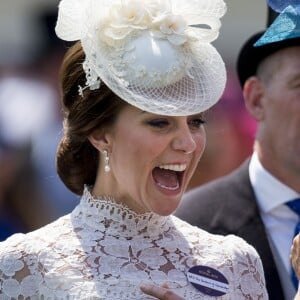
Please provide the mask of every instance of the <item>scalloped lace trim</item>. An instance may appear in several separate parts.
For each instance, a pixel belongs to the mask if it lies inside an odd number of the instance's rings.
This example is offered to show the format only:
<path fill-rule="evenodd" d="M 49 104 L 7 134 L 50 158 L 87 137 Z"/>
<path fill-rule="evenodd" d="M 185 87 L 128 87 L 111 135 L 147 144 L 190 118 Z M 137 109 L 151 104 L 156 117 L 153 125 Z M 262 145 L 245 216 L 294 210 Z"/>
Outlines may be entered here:
<path fill-rule="evenodd" d="M 169 230 L 173 224 L 169 216 L 165 217 L 153 213 L 137 214 L 126 206 L 122 204 L 114 202 L 109 196 L 105 196 L 96 198 L 91 195 L 89 187 L 85 187 L 84 192 L 79 205 L 72 213 L 73 217 L 79 216 L 83 219 L 85 223 L 94 228 L 106 233 L 106 235 L 127 237 L 128 238 L 140 235 L 144 237 L 152 237 L 157 236 Z"/>

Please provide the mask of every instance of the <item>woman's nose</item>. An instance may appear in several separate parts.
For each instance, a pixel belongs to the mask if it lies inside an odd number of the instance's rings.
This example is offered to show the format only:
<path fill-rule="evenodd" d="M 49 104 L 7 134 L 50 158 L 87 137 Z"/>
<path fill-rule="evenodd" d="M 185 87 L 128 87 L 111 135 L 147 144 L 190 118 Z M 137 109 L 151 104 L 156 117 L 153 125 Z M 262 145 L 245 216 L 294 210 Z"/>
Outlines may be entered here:
<path fill-rule="evenodd" d="M 176 135 L 173 141 L 173 149 L 177 151 L 181 151 L 187 154 L 190 154 L 194 152 L 197 146 L 194 135 L 191 132 L 189 128 L 181 128 Z"/>

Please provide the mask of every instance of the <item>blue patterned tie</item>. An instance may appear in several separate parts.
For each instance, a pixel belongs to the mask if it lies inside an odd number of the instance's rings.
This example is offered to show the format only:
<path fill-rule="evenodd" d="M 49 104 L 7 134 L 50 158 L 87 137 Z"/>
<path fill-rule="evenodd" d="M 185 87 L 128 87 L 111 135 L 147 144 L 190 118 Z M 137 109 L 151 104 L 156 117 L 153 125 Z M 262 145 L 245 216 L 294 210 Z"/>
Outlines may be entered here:
<path fill-rule="evenodd" d="M 300 231 L 300 198 L 297 198 L 297 199 L 287 202 L 286 205 L 291 209 L 299 216 L 299 220 L 297 224 L 296 225 L 294 235 L 295 237 Z M 298 285 L 298 280 L 295 273 L 293 269 L 292 270 L 292 280 L 294 285 L 297 291 Z"/>

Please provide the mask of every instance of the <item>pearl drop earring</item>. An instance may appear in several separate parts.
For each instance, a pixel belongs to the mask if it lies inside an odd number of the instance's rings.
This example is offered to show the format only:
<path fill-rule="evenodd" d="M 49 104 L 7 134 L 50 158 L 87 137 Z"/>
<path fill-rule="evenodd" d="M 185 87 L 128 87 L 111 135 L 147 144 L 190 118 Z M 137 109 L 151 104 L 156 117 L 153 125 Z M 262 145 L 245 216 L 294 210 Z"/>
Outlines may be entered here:
<path fill-rule="evenodd" d="M 110 172 L 111 169 L 109 165 L 109 158 L 108 151 L 106 150 L 103 151 L 104 159 L 104 168 L 105 172 L 108 172 L 106 173 Z"/>

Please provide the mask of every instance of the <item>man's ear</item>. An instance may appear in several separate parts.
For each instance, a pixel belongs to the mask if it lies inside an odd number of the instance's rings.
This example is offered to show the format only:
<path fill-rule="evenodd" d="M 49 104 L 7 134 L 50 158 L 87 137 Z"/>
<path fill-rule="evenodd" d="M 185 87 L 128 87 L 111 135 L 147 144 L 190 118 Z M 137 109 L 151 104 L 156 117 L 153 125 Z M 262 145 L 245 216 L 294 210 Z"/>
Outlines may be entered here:
<path fill-rule="evenodd" d="M 265 87 L 263 83 L 260 79 L 255 76 L 251 76 L 253 77 L 248 78 L 244 85 L 243 90 L 243 95 L 245 103 L 245 105 L 250 114 L 258 121 L 262 120 L 264 117 L 264 102 L 263 100 L 265 91 Z"/>
<path fill-rule="evenodd" d="M 95 130 L 93 133 L 88 136 L 88 138 L 90 142 L 98 151 L 103 152 L 103 150 L 105 150 L 109 149 L 110 145 L 109 141 L 107 137 L 107 134 L 105 130 Z"/>

